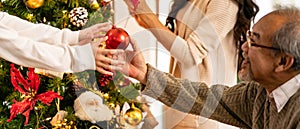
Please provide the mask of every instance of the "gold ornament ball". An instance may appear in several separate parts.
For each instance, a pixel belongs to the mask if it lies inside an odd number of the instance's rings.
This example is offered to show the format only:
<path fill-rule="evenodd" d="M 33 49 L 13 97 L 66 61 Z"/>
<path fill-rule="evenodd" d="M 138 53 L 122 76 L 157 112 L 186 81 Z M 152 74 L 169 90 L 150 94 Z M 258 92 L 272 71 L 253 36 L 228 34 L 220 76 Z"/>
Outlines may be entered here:
<path fill-rule="evenodd" d="M 142 112 L 140 109 L 133 107 L 131 107 L 131 108 L 127 110 L 124 116 L 125 121 L 129 124 L 133 126 L 137 126 L 142 120 L 143 117 Z"/>
<path fill-rule="evenodd" d="M 113 109 L 114 107 L 115 109 L 115 104 L 111 102 L 107 105 L 109 105 L 109 107 Z"/>
<path fill-rule="evenodd" d="M 107 93 L 105 93 L 104 92 L 103 97 L 105 100 L 109 99 L 109 94 Z"/>
<path fill-rule="evenodd" d="M 95 0 L 90 4 L 91 9 L 98 10 L 100 7 L 99 3 Z"/>
<path fill-rule="evenodd" d="M 35 9 L 40 7 L 44 4 L 44 0 L 26 0 L 25 3 L 26 6 L 30 8 Z"/>

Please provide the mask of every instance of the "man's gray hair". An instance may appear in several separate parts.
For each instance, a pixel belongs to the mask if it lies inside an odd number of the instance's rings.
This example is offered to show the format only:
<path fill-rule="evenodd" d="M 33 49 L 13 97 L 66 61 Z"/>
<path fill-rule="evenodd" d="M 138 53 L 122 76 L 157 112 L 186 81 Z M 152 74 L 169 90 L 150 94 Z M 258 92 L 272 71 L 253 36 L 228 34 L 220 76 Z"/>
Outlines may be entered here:
<path fill-rule="evenodd" d="M 284 20 L 286 20 L 283 26 L 276 32 L 274 34 L 272 38 L 272 42 L 274 47 L 280 48 L 281 52 L 289 53 L 290 54 L 294 56 L 294 59 L 295 61 L 292 67 L 296 70 L 300 70 L 300 10 L 294 7 L 292 7 L 288 8 L 280 9 L 276 11 L 275 10 L 273 14 L 283 16 L 283 18 L 287 18 Z"/>

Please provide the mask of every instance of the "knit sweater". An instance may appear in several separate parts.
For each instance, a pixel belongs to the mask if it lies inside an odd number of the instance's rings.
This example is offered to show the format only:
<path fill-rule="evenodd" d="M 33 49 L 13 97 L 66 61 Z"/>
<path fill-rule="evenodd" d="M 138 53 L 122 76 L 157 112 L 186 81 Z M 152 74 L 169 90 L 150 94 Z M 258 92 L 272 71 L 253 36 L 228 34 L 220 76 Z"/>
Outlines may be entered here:
<path fill-rule="evenodd" d="M 188 2 L 178 13 L 176 17 L 177 21 L 177 27 L 176 32 L 184 41 L 176 39 L 173 44 L 170 52 L 175 61 L 171 60 L 170 71 L 174 76 L 187 79 L 191 78 L 195 81 L 204 81 L 210 84 L 223 83 L 231 85 L 236 84 L 237 66 L 237 48 L 233 36 L 233 29 L 237 19 L 238 6 L 236 2 L 231 0 L 190 0 L 193 2 Z M 192 57 L 192 62 L 187 60 Z"/>
<path fill-rule="evenodd" d="M 174 76 L 195 81 L 204 81 L 209 84 L 224 83 L 230 85 L 236 84 L 237 70 L 237 50 L 236 43 L 233 37 L 233 29 L 237 19 L 238 6 L 236 1 L 230 0 L 189 0 L 178 12 L 176 16 L 177 23 L 176 34 L 181 38 L 176 38 L 170 51 L 172 56 L 170 64 L 170 68 L 169 72 L 173 74 Z M 168 107 L 164 112 L 165 128 L 170 128 L 178 124 L 178 129 L 183 128 L 204 129 L 208 128 L 215 129 L 220 125 L 212 121 L 196 122 L 201 117 L 197 117 L 178 112 Z"/>
<path fill-rule="evenodd" d="M 178 79 L 167 73 L 163 73 L 148 65 L 147 80 L 147 85 L 143 88 L 142 93 L 158 100 L 167 105 L 183 112 L 199 115 L 225 123 L 243 128 L 262 129 L 293 129 L 300 128 L 300 92 L 295 93 L 279 113 L 277 112 L 275 104 L 268 96 L 266 91 L 262 86 L 255 82 L 243 82 L 231 87 L 220 85 L 214 85 L 209 88 L 205 83 L 198 82 L 194 82 L 184 79 Z"/>

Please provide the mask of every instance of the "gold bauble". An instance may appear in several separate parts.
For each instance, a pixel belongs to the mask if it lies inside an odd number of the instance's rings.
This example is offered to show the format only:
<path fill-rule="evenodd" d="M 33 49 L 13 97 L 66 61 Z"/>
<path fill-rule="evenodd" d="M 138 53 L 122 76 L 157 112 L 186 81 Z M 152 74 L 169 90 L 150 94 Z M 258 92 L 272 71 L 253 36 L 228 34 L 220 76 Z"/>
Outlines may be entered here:
<path fill-rule="evenodd" d="M 109 94 L 107 93 L 105 93 L 104 92 L 103 97 L 105 100 L 109 99 Z"/>
<path fill-rule="evenodd" d="M 25 5 L 30 8 L 35 9 L 40 7 L 44 4 L 44 0 L 25 0 Z"/>
<path fill-rule="evenodd" d="M 26 15 L 26 19 L 29 21 L 32 21 L 33 19 L 33 14 L 30 13 Z"/>
<path fill-rule="evenodd" d="M 132 103 L 132 107 L 126 111 L 125 115 L 124 116 L 125 121 L 129 124 L 133 126 L 136 126 L 141 122 L 143 117 L 142 112 L 141 110 L 135 107 L 134 106 Z"/>
<path fill-rule="evenodd" d="M 94 0 L 90 5 L 91 9 L 98 10 L 100 7 L 99 2 L 98 4 L 97 0 Z"/>
<path fill-rule="evenodd" d="M 110 108 L 114 109 L 115 108 L 115 104 L 111 102 L 108 104 Z"/>

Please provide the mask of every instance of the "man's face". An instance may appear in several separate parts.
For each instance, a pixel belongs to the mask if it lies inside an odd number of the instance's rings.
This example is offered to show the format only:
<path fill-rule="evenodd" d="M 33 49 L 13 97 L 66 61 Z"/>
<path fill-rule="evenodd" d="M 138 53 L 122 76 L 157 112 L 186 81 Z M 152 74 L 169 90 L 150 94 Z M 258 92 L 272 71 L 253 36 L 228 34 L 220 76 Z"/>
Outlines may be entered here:
<path fill-rule="evenodd" d="M 243 54 L 245 59 L 242 64 L 242 68 L 246 68 L 242 71 L 240 71 L 239 76 L 246 75 L 246 72 L 247 74 L 248 79 L 250 77 L 254 80 L 262 84 L 267 83 L 272 80 L 272 75 L 274 74 L 275 64 L 276 66 L 275 55 L 276 48 L 272 48 L 271 38 L 270 38 L 274 33 L 280 27 L 282 22 L 281 21 L 276 19 L 276 16 L 269 15 L 265 17 L 264 17 L 253 26 L 253 31 L 248 33 L 248 41 L 242 45 Z"/>

